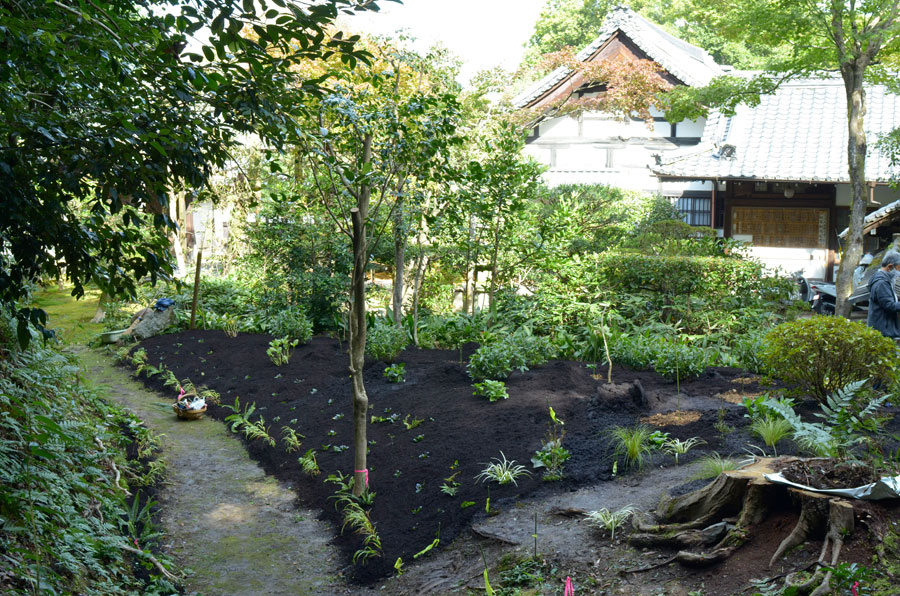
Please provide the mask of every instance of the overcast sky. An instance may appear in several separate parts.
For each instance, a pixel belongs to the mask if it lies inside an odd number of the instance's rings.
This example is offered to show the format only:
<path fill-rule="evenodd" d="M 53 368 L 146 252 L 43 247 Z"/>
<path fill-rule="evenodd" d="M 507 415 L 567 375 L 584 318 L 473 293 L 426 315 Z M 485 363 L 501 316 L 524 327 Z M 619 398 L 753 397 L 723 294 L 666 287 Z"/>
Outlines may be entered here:
<path fill-rule="evenodd" d="M 460 76 L 461 82 L 466 83 L 476 72 L 499 65 L 511 70 L 517 67 L 524 49 L 524 44 L 531 36 L 535 22 L 546 0 L 406 0 L 401 4 L 384 1 L 380 2 L 381 12 L 351 17 L 348 28 L 363 33 L 389 35 L 403 28 L 419 40 L 415 49 L 425 50 L 439 41 L 464 62 Z"/>

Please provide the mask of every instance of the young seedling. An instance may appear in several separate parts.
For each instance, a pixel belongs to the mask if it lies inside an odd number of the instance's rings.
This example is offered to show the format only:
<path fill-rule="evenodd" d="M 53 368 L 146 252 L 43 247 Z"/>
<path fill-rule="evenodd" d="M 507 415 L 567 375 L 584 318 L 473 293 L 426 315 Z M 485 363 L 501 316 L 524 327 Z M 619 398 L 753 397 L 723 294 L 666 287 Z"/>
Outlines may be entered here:
<path fill-rule="evenodd" d="M 616 511 L 611 511 L 605 508 L 587 513 L 586 518 L 593 524 L 600 528 L 607 530 L 610 534 L 610 541 L 614 540 L 616 530 L 625 524 L 625 522 L 637 511 L 634 507 L 630 505 Z"/>
<path fill-rule="evenodd" d="M 283 337 L 271 341 L 266 352 L 272 362 L 277 366 L 281 366 L 288 363 L 292 354 L 293 350 L 298 344 L 298 340 L 291 340 L 287 337 Z"/>
<path fill-rule="evenodd" d="M 383 376 L 391 383 L 401 383 L 405 382 L 405 363 L 398 363 L 387 367 L 384 369 Z"/>

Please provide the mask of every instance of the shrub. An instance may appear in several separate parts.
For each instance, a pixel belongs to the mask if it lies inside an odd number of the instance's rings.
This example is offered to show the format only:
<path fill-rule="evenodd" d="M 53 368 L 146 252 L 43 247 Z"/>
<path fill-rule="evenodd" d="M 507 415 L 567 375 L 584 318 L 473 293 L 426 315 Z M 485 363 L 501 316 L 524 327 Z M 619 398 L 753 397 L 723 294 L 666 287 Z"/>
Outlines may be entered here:
<path fill-rule="evenodd" d="M 298 343 L 306 343 L 312 338 L 312 324 L 306 316 L 304 310 L 300 307 L 294 306 L 291 306 L 279 311 L 271 320 L 267 328 L 268 332 L 275 337 L 286 337 L 293 340 L 298 340 Z"/>
<path fill-rule="evenodd" d="M 488 398 L 491 403 L 502 399 L 506 399 L 509 397 L 504 381 L 486 380 L 482 382 L 473 384 L 473 395 L 478 396 L 484 396 Z"/>
<path fill-rule="evenodd" d="M 467 369 L 469 376 L 474 380 L 478 381 L 488 379 L 503 380 L 514 370 L 525 371 L 530 366 L 535 366 L 545 363 L 552 350 L 552 345 L 548 338 L 533 335 L 526 331 L 520 331 L 493 343 L 481 346 L 471 357 Z"/>
<path fill-rule="evenodd" d="M 817 316 L 781 324 L 770 331 L 766 336 L 760 357 L 769 376 L 778 378 L 793 386 L 791 392 L 797 396 L 811 395 L 822 403 L 832 393 L 856 381 L 868 379 L 890 385 L 900 380 L 897 349 L 893 341 L 861 323 L 836 316 L 828 317 Z"/>
<path fill-rule="evenodd" d="M 368 328 L 366 339 L 366 354 L 377 361 L 392 362 L 407 345 L 407 334 L 405 330 L 387 321 L 379 320 Z"/>
<path fill-rule="evenodd" d="M 672 381 L 691 379 L 698 377 L 705 372 L 707 363 L 706 353 L 702 348 L 679 342 L 667 342 L 667 345 L 659 347 L 653 360 L 653 367 L 656 372 L 665 378 Z"/>
<path fill-rule="evenodd" d="M 611 357 L 614 363 L 624 365 L 636 370 L 645 370 L 649 368 L 650 364 L 656 357 L 657 343 L 651 337 L 644 335 L 633 335 L 621 334 L 611 342 L 610 349 Z"/>

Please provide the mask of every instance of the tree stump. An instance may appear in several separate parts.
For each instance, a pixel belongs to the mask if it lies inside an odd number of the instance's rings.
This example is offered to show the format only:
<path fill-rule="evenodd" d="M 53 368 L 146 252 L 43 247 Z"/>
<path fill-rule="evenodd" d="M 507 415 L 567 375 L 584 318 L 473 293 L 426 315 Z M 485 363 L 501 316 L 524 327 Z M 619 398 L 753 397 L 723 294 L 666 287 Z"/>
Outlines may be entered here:
<path fill-rule="evenodd" d="M 706 567 L 725 560 L 749 540 L 751 527 L 762 522 L 776 503 L 788 502 L 799 511 L 798 521 L 790 533 L 776 548 L 769 563 L 770 567 L 789 550 L 810 540 L 825 538 L 818 563 L 833 566 L 837 564 L 844 541 L 853 531 L 855 526 L 854 503 L 849 500 L 769 482 L 763 475 L 774 472 L 774 463 L 790 461 L 797 458 L 765 459 L 739 470 L 725 472 L 702 489 L 677 497 L 664 500 L 657 509 L 656 516 L 660 523 L 651 524 L 635 519 L 635 531 L 630 538 L 631 543 L 638 546 L 679 548 L 674 560 L 688 567 Z M 785 579 L 788 585 L 797 588 L 799 594 L 819 596 L 828 593 L 831 574 L 820 566 L 811 579 L 801 582 L 790 575 Z"/>

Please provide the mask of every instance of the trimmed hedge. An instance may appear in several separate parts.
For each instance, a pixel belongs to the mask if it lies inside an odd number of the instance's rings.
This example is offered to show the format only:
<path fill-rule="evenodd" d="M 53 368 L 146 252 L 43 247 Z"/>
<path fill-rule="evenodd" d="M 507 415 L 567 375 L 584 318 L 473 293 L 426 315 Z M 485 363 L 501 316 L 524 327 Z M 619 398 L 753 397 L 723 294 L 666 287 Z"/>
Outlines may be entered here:
<path fill-rule="evenodd" d="M 787 295 L 788 286 L 779 278 L 768 277 L 764 266 L 756 261 L 724 257 L 664 256 L 653 256 L 625 253 L 604 253 L 597 256 L 594 265 L 599 276 L 608 291 L 630 293 L 652 292 L 667 295 L 689 295 L 702 296 L 713 301 L 732 296 L 778 297 L 783 291 Z"/>

